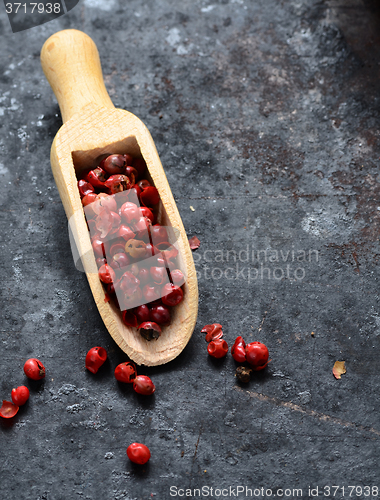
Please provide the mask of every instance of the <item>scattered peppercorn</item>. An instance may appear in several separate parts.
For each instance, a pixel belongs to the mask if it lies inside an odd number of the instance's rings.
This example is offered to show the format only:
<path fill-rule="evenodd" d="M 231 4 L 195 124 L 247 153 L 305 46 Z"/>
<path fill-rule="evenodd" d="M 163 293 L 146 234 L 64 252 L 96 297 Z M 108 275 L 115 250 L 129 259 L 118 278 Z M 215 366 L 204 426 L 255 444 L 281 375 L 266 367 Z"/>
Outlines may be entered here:
<path fill-rule="evenodd" d="M 250 375 L 252 371 L 252 368 L 248 368 L 244 366 L 238 366 L 236 369 L 236 376 L 240 382 L 244 383 L 248 383 L 250 380 Z"/>
<path fill-rule="evenodd" d="M 221 325 L 217 323 L 213 323 L 215 324 L 210 324 L 206 325 L 202 328 L 201 333 L 206 333 L 205 340 L 208 342 L 219 339 L 223 336 L 222 325 Z"/>
<path fill-rule="evenodd" d="M 147 395 L 152 395 L 155 391 L 155 386 L 152 381 L 148 376 L 142 375 L 137 375 L 133 380 L 133 388 L 138 394 Z"/>
<path fill-rule="evenodd" d="M 106 350 L 102 347 L 97 346 L 90 349 L 86 355 L 85 364 L 86 367 L 91 373 L 96 374 L 101 366 L 103 365 L 107 358 L 107 354 Z"/>
<path fill-rule="evenodd" d="M 250 343 L 245 346 L 246 355 L 246 359 L 248 363 L 252 366 L 253 370 L 257 371 L 261 370 L 265 368 L 269 362 L 269 353 L 268 349 L 265 344 L 256 341 Z"/>
<path fill-rule="evenodd" d="M 240 336 L 239 335 L 236 339 L 234 344 L 231 349 L 231 353 L 235 361 L 242 363 L 246 361 L 246 354 L 245 347 L 246 347 L 244 339 Z"/>
<path fill-rule="evenodd" d="M 207 349 L 209 355 L 215 358 L 220 358 L 225 357 L 228 351 L 228 345 L 226 341 L 221 339 L 216 339 L 218 340 L 211 341 L 208 346 Z"/>
<path fill-rule="evenodd" d="M 25 362 L 24 367 L 24 372 L 27 377 L 34 380 L 40 380 L 44 378 L 45 376 L 45 368 L 44 366 L 38 359 L 34 358 L 30 358 Z"/>
<path fill-rule="evenodd" d="M 136 367 L 134 363 L 130 362 L 126 362 L 119 364 L 115 369 L 114 375 L 115 375 L 116 380 L 126 383 L 133 383 L 133 380 L 136 378 L 137 374 Z"/>
<path fill-rule="evenodd" d="M 18 406 L 24 405 L 29 398 L 30 392 L 29 394 L 29 389 L 25 386 L 20 386 L 11 390 L 11 397 L 14 404 Z"/>
<path fill-rule="evenodd" d="M 0 417 L 5 418 L 11 418 L 16 415 L 20 407 L 16 405 L 11 402 L 4 400 L 3 401 L 2 405 L 0 408 Z"/>
<path fill-rule="evenodd" d="M 128 457 L 132 462 L 140 465 L 144 465 L 150 459 L 151 455 L 149 448 L 145 445 L 140 443 L 131 443 L 133 444 L 129 445 L 126 451 Z"/>
<path fill-rule="evenodd" d="M 140 332 L 140 333 L 145 339 L 150 341 L 151 340 L 158 339 L 161 334 L 161 330 L 160 326 L 156 323 L 151 321 L 149 321 L 142 323 L 138 328 Z"/>

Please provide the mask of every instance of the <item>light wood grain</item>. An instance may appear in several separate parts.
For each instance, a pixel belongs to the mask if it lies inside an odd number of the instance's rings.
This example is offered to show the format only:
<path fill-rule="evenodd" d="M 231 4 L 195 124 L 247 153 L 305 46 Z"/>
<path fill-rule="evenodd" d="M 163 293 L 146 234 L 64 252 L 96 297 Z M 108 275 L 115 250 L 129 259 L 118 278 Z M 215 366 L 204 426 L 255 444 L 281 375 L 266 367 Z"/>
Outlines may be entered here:
<path fill-rule="evenodd" d="M 174 358 L 184 349 L 194 330 L 198 307 L 198 291 L 195 267 L 185 231 L 154 143 L 149 131 L 140 119 L 125 110 L 115 109 L 104 85 L 98 52 L 94 43 L 86 34 L 76 30 L 64 30 L 53 35 L 45 43 L 41 52 L 41 63 L 45 74 L 58 100 L 64 123 L 54 139 L 51 150 L 51 165 L 60 196 L 73 231 L 95 302 L 107 329 L 115 341 L 128 356 L 138 364 L 150 366 L 166 363 Z M 122 322 L 120 313 L 112 303 L 105 302 L 104 290 L 96 272 L 96 264 L 77 186 L 76 170 L 96 165 L 98 158 L 108 153 L 128 153 L 145 159 L 151 177 L 160 194 L 162 204 L 159 223 L 179 229 L 180 235 L 178 242 L 181 259 L 185 267 L 187 278 L 184 288 L 184 300 L 172 310 L 172 325 L 163 328 L 162 336 L 156 341 L 146 341 L 135 329 L 126 327 Z"/>

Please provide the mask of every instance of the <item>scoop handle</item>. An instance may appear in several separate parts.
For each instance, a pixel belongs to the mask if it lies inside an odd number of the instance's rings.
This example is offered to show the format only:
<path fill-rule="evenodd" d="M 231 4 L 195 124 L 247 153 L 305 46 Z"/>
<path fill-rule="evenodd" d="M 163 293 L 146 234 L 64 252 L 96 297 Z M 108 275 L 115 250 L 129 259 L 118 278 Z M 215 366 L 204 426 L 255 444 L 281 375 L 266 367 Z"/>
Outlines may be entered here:
<path fill-rule="evenodd" d="M 44 73 L 51 86 L 58 101 L 64 123 L 77 113 L 86 105 L 91 103 L 108 108 L 115 108 L 105 88 L 98 50 L 93 40 L 83 32 L 73 29 L 68 29 L 56 33 L 47 39 L 41 50 L 41 62 Z"/>

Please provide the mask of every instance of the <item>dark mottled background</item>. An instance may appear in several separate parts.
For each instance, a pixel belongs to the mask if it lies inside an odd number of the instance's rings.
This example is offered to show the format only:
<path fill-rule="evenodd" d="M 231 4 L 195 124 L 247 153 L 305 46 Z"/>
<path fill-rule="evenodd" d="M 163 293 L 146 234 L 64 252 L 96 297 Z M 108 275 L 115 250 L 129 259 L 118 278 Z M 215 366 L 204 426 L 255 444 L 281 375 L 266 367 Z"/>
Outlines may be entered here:
<path fill-rule="evenodd" d="M 309 498 L 308 486 L 345 485 L 334 498 L 348 498 L 348 485 L 380 486 L 379 359 L 380 328 L 378 259 L 380 219 L 379 146 L 380 6 L 376 0 L 182 0 L 83 0 L 70 13 L 57 20 L 13 35 L 2 4 L 0 8 L 0 182 L 2 278 L 0 396 L 9 400 L 11 388 L 25 383 L 22 367 L 27 357 L 39 357 L 48 369 L 43 384 L 30 384 L 31 399 L 12 421 L 1 421 L 1 497 L 14 500 L 107 499 L 170 499 L 170 486 L 185 488 L 244 486 L 251 488 L 303 488 L 302 498 Z M 108 334 L 94 304 L 84 275 L 74 269 L 69 244 L 66 219 L 50 170 L 48 150 L 61 122 L 58 106 L 41 69 L 38 55 L 44 42 L 54 31 L 73 27 L 87 32 L 98 45 L 108 90 L 115 105 L 137 114 L 151 131 L 189 236 L 198 235 L 202 245 L 196 253 L 200 295 L 198 324 L 185 351 L 169 365 L 140 371 L 151 376 L 157 388 L 154 398 L 140 397 L 114 380 L 113 368 L 126 358 Z M 201 326 L 220 321 L 229 344 L 241 333 L 247 341 L 260 340 L 268 345 L 273 362 L 246 386 L 239 386 L 234 376 L 235 364 L 230 355 L 219 363 L 208 357 Z M 93 344 L 106 347 L 110 359 L 96 377 L 84 370 L 84 355 Z M 124 453 L 131 441 L 145 442 L 153 454 L 147 467 L 133 467 Z M 335 381 L 331 371 L 335 360 L 346 360 L 347 374 Z M 214 494 L 202 498 L 223 498 Z"/>

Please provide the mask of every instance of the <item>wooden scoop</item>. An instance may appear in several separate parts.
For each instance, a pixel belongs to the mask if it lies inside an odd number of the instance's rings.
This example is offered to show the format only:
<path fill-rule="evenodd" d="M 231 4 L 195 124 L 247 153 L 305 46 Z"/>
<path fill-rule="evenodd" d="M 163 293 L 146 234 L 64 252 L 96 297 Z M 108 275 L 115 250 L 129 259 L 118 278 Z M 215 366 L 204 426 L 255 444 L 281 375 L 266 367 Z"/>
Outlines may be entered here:
<path fill-rule="evenodd" d="M 151 135 L 142 121 L 129 112 L 114 107 L 104 85 L 98 51 L 92 39 L 83 32 L 75 30 L 65 30 L 52 35 L 45 43 L 41 52 L 42 68 L 57 98 L 64 123 L 54 139 L 51 150 L 51 166 L 61 199 L 64 206 L 89 283 L 94 298 L 101 316 L 110 334 L 122 350 L 136 363 L 151 366 L 167 363 L 181 353 L 191 337 L 196 322 L 198 306 L 198 291 L 195 267 L 185 231 Z M 188 278 L 183 287 L 184 297 L 181 303 L 172 309 L 172 323 L 164 328 L 159 339 L 149 341 L 144 339 L 136 329 L 127 327 L 123 324 L 120 312 L 112 302 L 105 302 L 105 293 L 97 273 L 95 260 L 78 190 L 76 173 L 88 167 L 96 168 L 100 159 L 112 153 L 127 154 L 145 159 L 150 176 L 161 197 L 158 220 L 161 225 L 178 228 L 180 236 L 177 242 L 180 256 Z"/>

